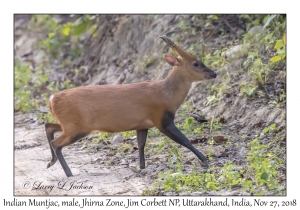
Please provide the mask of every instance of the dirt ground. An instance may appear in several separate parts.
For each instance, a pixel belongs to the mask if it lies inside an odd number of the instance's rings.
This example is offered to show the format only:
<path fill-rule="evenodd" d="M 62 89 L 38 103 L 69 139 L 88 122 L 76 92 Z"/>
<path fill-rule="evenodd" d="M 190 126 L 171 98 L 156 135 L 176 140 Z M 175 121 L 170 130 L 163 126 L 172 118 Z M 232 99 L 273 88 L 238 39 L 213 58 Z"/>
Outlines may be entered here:
<path fill-rule="evenodd" d="M 44 125 L 36 125 L 31 123 L 28 119 L 28 115 L 23 114 L 15 115 L 15 135 L 14 168 L 15 180 L 14 195 L 105 195 L 141 195 L 142 191 L 150 182 L 149 178 L 142 176 L 135 170 L 136 164 L 128 164 L 112 166 L 107 166 L 107 164 L 101 164 L 99 160 L 106 156 L 105 151 L 99 151 L 95 154 L 90 155 L 83 149 L 83 142 L 78 142 L 63 149 L 64 156 L 74 176 L 67 178 L 59 162 L 50 168 L 46 169 L 46 167 L 51 158 L 49 146 L 44 129 Z"/>

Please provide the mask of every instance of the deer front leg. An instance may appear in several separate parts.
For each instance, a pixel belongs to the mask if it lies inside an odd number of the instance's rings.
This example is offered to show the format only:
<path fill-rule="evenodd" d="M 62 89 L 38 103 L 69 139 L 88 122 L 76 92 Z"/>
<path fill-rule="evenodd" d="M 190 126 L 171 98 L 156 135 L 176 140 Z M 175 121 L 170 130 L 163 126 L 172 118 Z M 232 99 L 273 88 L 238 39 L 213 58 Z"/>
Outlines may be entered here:
<path fill-rule="evenodd" d="M 173 140 L 178 143 L 192 151 L 201 161 L 204 167 L 207 168 L 208 168 L 208 164 L 207 160 L 204 155 L 200 152 L 194 147 L 186 136 L 175 126 L 174 121 L 174 114 L 170 113 L 171 112 L 166 112 L 164 115 L 160 129 L 160 131 Z"/>

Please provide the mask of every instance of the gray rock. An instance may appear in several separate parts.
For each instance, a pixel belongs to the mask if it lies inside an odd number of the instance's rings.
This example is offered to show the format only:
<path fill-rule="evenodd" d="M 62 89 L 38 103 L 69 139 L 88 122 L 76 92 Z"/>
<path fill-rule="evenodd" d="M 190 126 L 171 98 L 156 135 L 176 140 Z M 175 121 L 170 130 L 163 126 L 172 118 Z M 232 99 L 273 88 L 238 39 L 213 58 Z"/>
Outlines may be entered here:
<path fill-rule="evenodd" d="M 265 31 L 264 27 L 259 25 L 260 26 L 255 26 L 251 28 L 248 32 L 249 34 L 253 34 L 254 35 L 264 33 Z"/>
<path fill-rule="evenodd" d="M 113 145 L 118 145 L 122 144 L 124 139 L 123 138 L 120 134 L 116 134 L 115 136 L 114 134 L 112 141 Z"/>
<path fill-rule="evenodd" d="M 235 46 L 229 49 L 225 54 L 225 58 L 227 59 L 231 59 L 239 57 L 240 54 L 242 54 L 243 46 L 244 45 L 239 45 Z"/>
<path fill-rule="evenodd" d="M 124 159 L 123 158 L 120 162 L 120 165 L 128 165 L 129 164 L 128 161 L 127 161 Z"/>

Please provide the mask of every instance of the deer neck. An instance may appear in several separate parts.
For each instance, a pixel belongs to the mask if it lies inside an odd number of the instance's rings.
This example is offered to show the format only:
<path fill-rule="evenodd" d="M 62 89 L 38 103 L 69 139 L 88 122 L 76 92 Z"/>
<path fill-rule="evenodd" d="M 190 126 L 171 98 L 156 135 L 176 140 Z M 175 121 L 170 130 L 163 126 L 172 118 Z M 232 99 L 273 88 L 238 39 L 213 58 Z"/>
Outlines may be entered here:
<path fill-rule="evenodd" d="M 184 70 L 174 67 L 168 75 L 162 82 L 163 90 L 166 96 L 170 101 L 173 105 L 173 107 L 177 110 L 182 103 L 185 99 L 188 93 L 192 83 L 186 76 L 187 76 L 185 71 L 184 73 Z"/>

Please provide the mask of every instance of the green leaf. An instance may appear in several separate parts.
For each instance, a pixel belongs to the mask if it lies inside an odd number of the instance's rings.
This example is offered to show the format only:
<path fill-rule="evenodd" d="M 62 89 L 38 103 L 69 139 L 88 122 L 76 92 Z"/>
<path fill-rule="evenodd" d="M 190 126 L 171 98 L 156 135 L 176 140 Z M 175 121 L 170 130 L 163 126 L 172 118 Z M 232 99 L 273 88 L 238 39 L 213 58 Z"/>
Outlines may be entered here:
<path fill-rule="evenodd" d="M 257 79 L 258 79 L 260 83 L 264 84 L 264 80 L 260 77 L 257 77 Z M 254 88 L 254 90 L 255 90 L 255 89 Z"/>
<path fill-rule="evenodd" d="M 247 182 L 246 180 L 245 187 L 245 188 L 249 188 L 252 183 L 252 181 L 248 180 Z"/>
<path fill-rule="evenodd" d="M 218 16 L 216 15 L 210 15 L 209 17 L 214 20 L 217 20 L 218 18 Z"/>
<path fill-rule="evenodd" d="M 68 27 L 64 27 L 62 30 L 62 32 L 65 36 L 69 36 L 70 31 L 70 27 L 66 26 Z"/>
<path fill-rule="evenodd" d="M 56 33 L 49 33 L 48 36 L 49 39 L 53 38 L 55 34 Z"/>
<path fill-rule="evenodd" d="M 264 172 L 264 174 L 263 172 L 260 178 L 263 180 L 267 181 L 268 177 L 268 173 Z"/>
<path fill-rule="evenodd" d="M 241 17 L 246 19 L 250 19 L 250 16 L 245 14 L 242 14 Z"/>
<path fill-rule="evenodd" d="M 275 47 L 273 48 L 276 49 L 277 51 L 281 50 L 281 48 L 285 47 L 283 40 L 278 40 L 276 43 Z"/>
<path fill-rule="evenodd" d="M 48 80 L 48 77 L 45 75 L 41 75 L 41 79 L 45 82 L 49 81 Z"/>
<path fill-rule="evenodd" d="M 259 58 L 257 58 L 254 63 L 253 66 L 254 67 L 259 67 L 257 66 L 261 65 L 261 59 Z"/>
<path fill-rule="evenodd" d="M 269 131 L 269 127 L 268 127 L 264 129 L 263 132 L 266 133 Z"/>
<path fill-rule="evenodd" d="M 72 35 L 77 36 L 78 36 L 82 34 L 86 31 L 89 21 L 85 21 L 87 22 L 82 22 L 79 24 L 75 26 L 74 26 L 73 30 Z"/>
<path fill-rule="evenodd" d="M 264 16 L 263 20 L 263 24 L 267 23 L 266 22 L 270 17 L 270 15 L 265 15 L 267 16 Z"/>
<path fill-rule="evenodd" d="M 278 165 L 281 165 L 281 161 L 278 157 L 274 157 Z"/>
<path fill-rule="evenodd" d="M 280 61 L 282 58 L 282 56 L 272 56 L 274 57 L 270 58 L 270 61 L 274 63 Z"/>
<path fill-rule="evenodd" d="M 265 38 L 265 40 L 271 40 L 272 36 L 273 38 L 273 33 L 269 33 Z"/>
<path fill-rule="evenodd" d="M 277 15 L 273 15 L 271 16 L 267 19 L 265 24 L 264 27 L 265 29 L 269 24 Z"/>
<path fill-rule="evenodd" d="M 254 22 L 253 20 L 253 24 L 256 26 L 260 24 L 261 23 L 257 20 L 255 20 Z"/>

